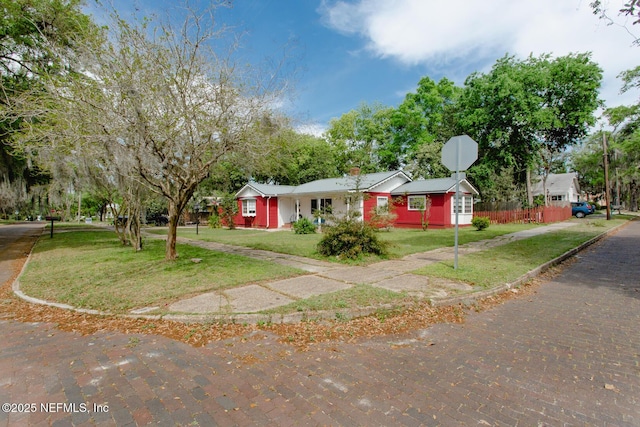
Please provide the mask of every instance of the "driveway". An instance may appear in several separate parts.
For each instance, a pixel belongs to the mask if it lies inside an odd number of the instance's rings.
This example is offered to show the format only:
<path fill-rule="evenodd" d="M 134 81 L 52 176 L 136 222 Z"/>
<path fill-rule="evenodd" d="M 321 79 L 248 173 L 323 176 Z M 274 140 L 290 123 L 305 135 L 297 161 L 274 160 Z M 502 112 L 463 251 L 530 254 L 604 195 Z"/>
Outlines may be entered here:
<path fill-rule="evenodd" d="M 469 314 L 464 324 L 443 324 L 405 334 L 348 342 L 326 342 L 312 346 L 308 352 L 298 352 L 272 335 L 260 332 L 195 348 L 160 336 L 103 332 L 85 336 L 59 331 L 50 323 L 27 324 L 0 319 L 0 403 L 8 403 L 0 414 L 0 425 L 18 426 L 119 425 L 271 425 L 275 426 L 328 425 L 556 426 L 561 425 L 640 426 L 640 232 L 640 220 L 635 222 L 582 253 L 554 279 L 537 285 L 535 293 L 528 293 L 485 312 Z"/>

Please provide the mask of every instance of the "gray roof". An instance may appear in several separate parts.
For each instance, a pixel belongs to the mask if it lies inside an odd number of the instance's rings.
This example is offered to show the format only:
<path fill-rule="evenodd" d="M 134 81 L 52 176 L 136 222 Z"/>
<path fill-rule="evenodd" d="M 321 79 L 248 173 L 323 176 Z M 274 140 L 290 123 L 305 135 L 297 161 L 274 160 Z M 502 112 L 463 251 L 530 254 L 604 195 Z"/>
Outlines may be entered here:
<path fill-rule="evenodd" d="M 546 187 L 550 194 L 563 194 L 568 192 L 571 187 L 575 179 L 576 181 L 576 191 L 579 192 L 579 187 L 577 181 L 577 175 L 574 173 L 564 173 L 560 174 L 549 174 L 546 181 Z M 532 185 L 532 194 L 537 195 L 543 193 L 543 184 L 542 177 L 539 177 L 539 181 Z"/>
<path fill-rule="evenodd" d="M 340 178 L 331 178 L 314 181 L 297 186 L 292 192 L 292 194 L 301 195 L 301 194 L 330 193 L 352 191 L 356 189 L 356 176 L 349 176 Z M 392 171 L 390 172 L 384 172 L 365 174 L 359 175 L 360 181 L 359 186 L 362 191 L 367 191 L 380 184 L 394 177 L 399 174 L 403 175 L 410 179 L 403 171 Z"/>
<path fill-rule="evenodd" d="M 422 180 L 418 180 L 406 183 L 395 189 L 390 193 L 393 195 L 414 194 L 443 193 L 455 191 L 456 180 L 450 176 L 445 178 Z M 461 189 L 469 191 L 475 194 L 479 192 L 464 178 L 461 182 Z"/>
<path fill-rule="evenodd" d="M 357 185 L 355 175 L 346 177 L 322 179 L 296 186 L 265 184 L 250 182 L 236 194 L 240 195 L 246 188 L 251 188 L 264 196 L 305 195 L 323 193 L 327 194 L 354 191 Z M 410 194 L 443 193 L 455 191 L 455 178 L 444 178 L 414 181 L 405 183 L 393 190 L 390 194 L 397 195 Z M 359 175 L 360 181 L 359 186 L 362 191 L 372 191 L 379 185 L 397 176 L 402 176 L 410 181 L 410 177 L 401 171 L 391 171 L 366 174 Z M 461 179 L 462 190 L 477 194 L 479 192 L 465 179 Z"/>
<path fill-rule="evenodd" d="M 254 182 L 250 182 L 238 192 L 241 192 L 244 188 L 248 187 L 252 188 L 263 195 L 268 196 L 274 196 L 291 193 L 295 187 L 293 186 L 280 185 L 266 184 L 262 184 Z"/>

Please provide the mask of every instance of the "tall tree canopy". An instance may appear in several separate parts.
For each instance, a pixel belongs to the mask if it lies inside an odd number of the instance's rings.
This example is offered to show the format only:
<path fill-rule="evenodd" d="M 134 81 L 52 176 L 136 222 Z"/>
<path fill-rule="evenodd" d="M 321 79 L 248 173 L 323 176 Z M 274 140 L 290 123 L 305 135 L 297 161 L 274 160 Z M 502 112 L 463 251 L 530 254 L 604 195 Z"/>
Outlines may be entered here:
<path fill-rule="evenodd" d="M 591 61 L 590 54 L 572 54 L 554 59 L 547 55 L 519 60 L 510 55 L 499 59 L 488 74 L 474 73 L 466 81 L 459 112 L 459 123 L 463 130 L 479 142 L 481 162 L 473 168 L 480 187 L 491 187 L 488 172 L 513 166 L 516 182 L 527 184 L 528 194 L 531 202 L 530 182 L 526 178 L 528 173 L 535 164 L 581 140 L 595 122 L 594 112 L 600 104 L 598 98 L 602 72 L 598 65 Z"/>
<path fill-rule="evenodd" d="M 391 138 L 391 132 L 390 122 L 393 109 L 377 103 L 372 104 L 362 103 L 359 108 L 343 114 L 340 118 L 331 120 L 325 136 L 338 153 L 338 168 L 343 174 L 353 167 L 359 167 L 363 173 L 374 172 L 387 169 L 393 161 L 386 156 L 381 160 L 380 155 L 380 148 L 388 144 Z"/>
<path fill-rule="evenodd" d="M 404 100 L 393 113 L 391 120 L 393 137 L 389 146 L 383 146 L 380 157 L 389 159 L 386 163 L 394 168 L 406 165 L 412 174 L 428 178 L 435 178 L 447 175 L 449 171 L 440 163 L 440 154 L 443 144 L 449 139 L 457 134 L 455 122 L 455 113 L 459 96 L 462 90 L 445 77 L 436 83 L 428 77 L 423 77 L 419 82 L 416 92 L 407 94 Z"/>
<path fill-rule="evenodd" d="M 26 91 L 34 92 L 40 88 L 43 76 L 66 71 L 76 63 L 71 59 L 82 41 L 80 35 L 87 35 L 98 30 L 89 17 L 82 13 L 81 8 L 83 2 L 79 0 L 0 0 L 0 9 L 3 13 L 0 17 L 0 186 L 4 195 L 3 203 L 6 208 L 16 202 L 16 192 L 26 195 L 31 186 L 47 181 L 48 175 L 29 163 L 27 159 L 9 146 L 9 136 L 19 128 L 21 121 L 10 112 L 15 99 Z"/>

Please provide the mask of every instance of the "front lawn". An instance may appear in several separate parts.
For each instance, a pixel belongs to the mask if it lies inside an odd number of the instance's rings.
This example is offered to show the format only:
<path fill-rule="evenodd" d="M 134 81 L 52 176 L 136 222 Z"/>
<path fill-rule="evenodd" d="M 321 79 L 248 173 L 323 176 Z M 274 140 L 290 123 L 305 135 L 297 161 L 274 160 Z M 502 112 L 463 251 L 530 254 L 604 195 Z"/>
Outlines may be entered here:
<path fill-rule="evenodd" d="M 321 237 L 320 233 L 303 235 L 299 235 L 290 230 L 269 231 L 254 229 L 211 229 L 204 227 L 200 227 L 198 236 L 194 227 L 180 227 L 178 231 L 179 236 L 191 239 L 223 243 L 318 259 L 327 259 L 321 255 L 317 253 L 317 245 Z M 389 232 L 381 231 L 379 237 L 391 243 L 390 256 L 394 258 L 444 247 L 454 246 L 454 228 L 447 229 L 430 229 L 426 231 L 411 229 L 395 229 Z M 491 225 L 488 229 L 478 232 L 474 227 L 459 227 L 459 245 L 492 238 L 502 235 L 537 227 L 539 225 L 507 224 L 505 225 Z M 166 234 L 166 230 L 148 229 L 153 234 Z M 379 261 L 380 257 L 371 257 L 366 260 L 372 262 Z"/>
<path fill-rule="evenodd" d="M 130 247 L 123 247 L 112 231 L 69 231 L 64 233 L 55 234 L 53 240 L 44 235 L 37 243 L 27 268 L 20 280 L 22 291 L 28 295 L 42 299 L 69 304 L 73 306 L 117 313 L 126 312 L 132 309 L 151 306 L 161 306 L 176 300 L 209 291 L 225 289 L 252 282 L 290 277 L 305 273 L 299 270 L 277 264 L 185 245 L 178 245 L 179 259 L 173 262 L 164 261 L 165 241 L 149 239 L 145 243 L 144 250 L 136 254 Z M 198 264 L 191 259 L 201 259 Z"/>

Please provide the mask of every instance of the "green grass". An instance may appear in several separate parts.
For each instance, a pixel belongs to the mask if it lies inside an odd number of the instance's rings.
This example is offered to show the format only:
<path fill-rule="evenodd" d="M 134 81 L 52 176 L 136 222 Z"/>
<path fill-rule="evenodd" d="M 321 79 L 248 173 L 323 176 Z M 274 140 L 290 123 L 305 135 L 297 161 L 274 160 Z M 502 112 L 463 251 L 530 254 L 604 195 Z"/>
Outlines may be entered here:
<path fill-rule="evenodd" d="M 234 230 L 222 229 L 212 229 L 201 227 L 197 236 L 194 228 L 190 227 L 180 227 L 177 235 L 188 238 L 235 245 L 318 259 L 324 259 L 335 260 L 331 258 L 327 258 L 317 253 L 317 245 L 321 237 L 320 233 L 315 234 L 299 235 L 290 230 L 273 231 L 238 229 Z M 390 258 L 396 258 L 411 254 L 454 245 L 454 228 L 448 229 L 430 229 L 426 231 L 411 229 L 395 229 L 389 232 L 381 231 L 379 237 L 391 243 L 390 252 Z M 459 244 L 494 238 L 501 235 L 532 228 L 538 225 L 508 224 L 504 225 L 493 225 L 482 231 L 477 231 L 472 227 L 460 227 L 459 232 Z M 165 234 L 167 230 L 159 229 L 147 229 L 150 233 Z M 366 258 L 365 262 L 371 262 L 380 261 L 380 257 L 372 256 Z"/>
<path fill-rule="evenodd" d="M 501 246 L 460 257 L 457 271 L 453 267 L 453 261 L 446 261 L 430 265 L 412 272 L 418 274 L 446 278 L 470 284 L 480 288 L 486 288 L 511 282 L 535 268 L 561 255 L 600 234 L 609 228 L 622 224 L 629 219 L 622 216 L 618 216 L 610 221 L 585 219 L 575 220 L 579 225 L 558 231 L 517 241 Z"/>
<path fill-rule="evenodd" d="M 43 236 L 36 245 L 30 263 L 21 279 L 21 289 L 29 296 L 69 304 L 74 306 L 117 313 L 148 306 L 161 306 L 175 300 L 208 291 L 226 289 L 250 282 L 290 277 L 301 274 L 299 270 L 273 263 L 207 250 L 186 245 L 178 245 L 179 260 L 172 262 L 164 261 L 165 242 L 157 240 L 145 241 L 144 251 L 136 253 L 129 247 L 123 247 L 111 231 L 70 231 L 55 235 L 53 239 Z M 202 259 L 201 263 L 193 263 L 192 258 Z"/>
<path fill-rule="evenodd" d="M 407 298 L 406 294 L 375 287 L 368 285 L 360 284 L 347 289 L 327 294 L 315 296 L 279 307 L 265 311 L 265 313 L 274 313 L 283 314 L 297 312 L 306 312 L 349 309 L 354 309 L 360 307 L 378 306 L 384 304 L 398 302 Z"/>

